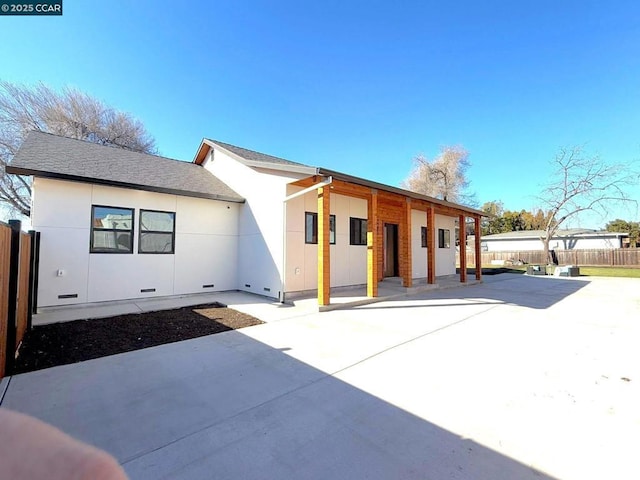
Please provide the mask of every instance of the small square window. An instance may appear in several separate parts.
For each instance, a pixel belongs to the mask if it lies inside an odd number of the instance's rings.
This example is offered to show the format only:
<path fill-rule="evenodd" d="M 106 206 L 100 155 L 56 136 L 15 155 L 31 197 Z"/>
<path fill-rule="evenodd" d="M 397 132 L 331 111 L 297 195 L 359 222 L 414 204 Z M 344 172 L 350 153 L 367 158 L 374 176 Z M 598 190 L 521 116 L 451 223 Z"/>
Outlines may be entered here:
<path fill-rule="evenodd" d="M 314 212 L 305 212 L 305 244 L 318 244 L 318 215 Z M 336 215 L 329 215 L 329 236 L 330 244 L 336 244 L 336 236 L 335 232 L 336 226 Z"/>
<path fill-rule="evenodd" d="M 350 245 L 367 245 L 367 220 L 365 219 L 350 217 Z"/>
<path fill-rule="evenodd" d="M 146 210 L 140 210 L 140 219 L 138 253 L 143 254 L 173 254 L 175 246 L 175 212 L 170 212 Z"/>
<path fill-rule="evenodd" d="M 428 238 L 427 227 L 422 226 L 421 229 L 421 247 L 423 248 L 427 248 L 428 244 Z"/>
<path fill-rule="evenodd" d="M 438 229 L 438 240 L 439 248 L 450 248 L 450 230 L 448 229 Z"/>
<path fill-rule="evenodd" d="M 133 232 L 134 210 L 130 208 L 126 208 L 92 205 L 92 212 L 90 246 L 90 253 L 133 253 Z"/>

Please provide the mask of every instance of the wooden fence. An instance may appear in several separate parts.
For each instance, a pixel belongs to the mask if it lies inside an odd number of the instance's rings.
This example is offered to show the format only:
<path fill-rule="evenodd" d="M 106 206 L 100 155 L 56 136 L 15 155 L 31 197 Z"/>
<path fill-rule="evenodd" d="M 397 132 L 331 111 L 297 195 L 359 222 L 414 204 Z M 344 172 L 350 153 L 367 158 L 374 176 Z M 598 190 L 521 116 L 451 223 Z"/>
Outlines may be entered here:
<path fill-rule="evenodd" d="M 0 222 L 0 374 L 0 378 L 11 373 L 14 365 L 16 354 L 27 330 L 31 329 L 31 318 L 37 307 L 37 273 L 39 242 L 39 234 L 35 232 L 26 233 L 21 231 L 21 222 L 12 220 L 8 225 Z"/>
<path fill-rule="evenodd" d="M 12 230 L 8 225 L 0 224 L 0 292 L 2 296 L 0 299 L 0 378 L 4 377 L 5 369 L 5 362 L 8 355 L 8 351 L 13 349 L 9 348 L 7 344 L 8 337 L 9 289 L 11 250 L 11 244 Z"/>
<path fill-rule="evenodd" d="M 555 250 L 555 254 L 560 265 L 605 266 L 640 267 L 640 248 L 621 248 L 619 249 L 600 249 L 578 250 Z M 520 261 L 531 264 L 544 264 L 548 263 L 543 251 L 512 251 L 508 252 L 482 252 L 481 261 L 483 265 L 490 265 L 493 260 L 504 261 Z M 467 251 L 467 264 L 471 266 L 475 266 L 475 253 L 472 251 Z M 456 253 L 458 264 L 459 262 L 458 253 Z"/>

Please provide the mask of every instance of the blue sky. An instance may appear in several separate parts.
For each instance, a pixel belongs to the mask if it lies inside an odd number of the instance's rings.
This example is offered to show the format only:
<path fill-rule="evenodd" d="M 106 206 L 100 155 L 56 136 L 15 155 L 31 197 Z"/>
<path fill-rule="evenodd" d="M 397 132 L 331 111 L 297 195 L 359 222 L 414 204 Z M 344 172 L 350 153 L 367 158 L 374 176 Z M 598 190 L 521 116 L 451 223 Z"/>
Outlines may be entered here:
<path fill-rule="evenodd" d="M 549 176 L 548 163 L 560 146 L 581 145 L 608 161 L 628 163 L 640 159 L 640 4 L 636 2 L 549 1 L 527 2 L 297 1 L 124 1 L 92 2 L 65 0 L 63 17 L 0 17 L 0 79 L 30 83 L 42 81 L 54 87 L 74 86 L 140 119 L 157 140 L 161 155 L 190 161 L 204 136 L 301 162 L 322 166 L 397 186 L 407 176 L 417 153 L 433 157 L 443 145 L 462 144 L 470 153 L 469 178 L 480 202 L 502 200 L 508 210 L 537 207 L 534 197 Z M 639 220 L 636 207 L 614 210 L 610 215 Z M 601 228 L 607 219 L 585 217 L 580 226 Z M 632 193 L 640 201 L 640 187 Z"/>

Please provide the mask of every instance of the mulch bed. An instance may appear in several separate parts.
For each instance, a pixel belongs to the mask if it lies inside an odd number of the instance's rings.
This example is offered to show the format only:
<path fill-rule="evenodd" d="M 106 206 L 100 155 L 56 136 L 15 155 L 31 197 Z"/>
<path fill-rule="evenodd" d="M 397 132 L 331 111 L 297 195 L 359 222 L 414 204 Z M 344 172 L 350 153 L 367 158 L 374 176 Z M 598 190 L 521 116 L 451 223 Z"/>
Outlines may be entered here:
<path fill-rule="evenodd" d="M 26 333 L 22 343 L 13 373 L 22 373 L 101 357 L 189 339 L 265 323 L 251 316 L 226 307 L 218 303 L 212 303 L 171 310 L 122 315 L 108 318 L 81 320 L 38 326 Z"/>

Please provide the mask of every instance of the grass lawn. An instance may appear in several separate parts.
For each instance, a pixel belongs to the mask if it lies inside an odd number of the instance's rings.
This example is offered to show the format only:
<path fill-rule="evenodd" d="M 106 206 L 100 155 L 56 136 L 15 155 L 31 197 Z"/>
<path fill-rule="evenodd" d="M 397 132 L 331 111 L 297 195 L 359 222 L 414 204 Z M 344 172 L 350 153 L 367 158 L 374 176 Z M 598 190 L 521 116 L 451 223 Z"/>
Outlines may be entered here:
<path fill-rule="evenodd" d="M 594 276 L 613 277 L 617 277 L 640 278 L 640 268 L 607 267 L 591 267 L 587 266 L 583 267 L 581 265 L 580 270 L 581 276 Z"/>
<path fill-rule="evenodd" d="M 580 266 L 580 276 L 592 276 L 628 278 L 640 278 L 640 268 L 619 267 L 597 266 Z M 511 273 L 525 273 L 527 269 L 527 265 L 517 266 L 505 266 L 505 267 L 493 265 L 483 266 L 483 269 L 498 268 L 505 268 Z"/>

